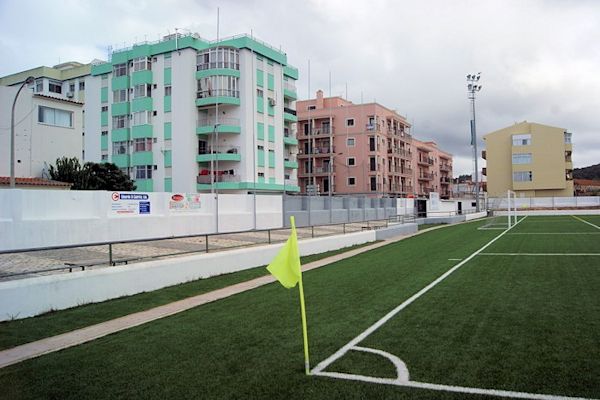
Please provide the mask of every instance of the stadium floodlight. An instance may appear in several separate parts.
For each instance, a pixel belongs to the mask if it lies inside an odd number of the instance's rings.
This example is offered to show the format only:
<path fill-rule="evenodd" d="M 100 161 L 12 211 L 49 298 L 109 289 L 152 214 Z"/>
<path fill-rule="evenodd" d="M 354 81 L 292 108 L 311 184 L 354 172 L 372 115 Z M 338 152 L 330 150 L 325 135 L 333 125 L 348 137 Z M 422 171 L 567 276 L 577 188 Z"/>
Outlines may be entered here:
<path fill-rule="evenodd" d="M 467 75 L 467 81 L 468 97 L 471 102 L 472 110 L 472 118 L 470 122 L 471 134 L 471 144 L 473 147 L 474 169 L 475 196 L 476 198 L 476 212 L 480 212 L 479 185 L 479 179 L 477 145 L 476 124 L 475 101 L 475 94 L 481 90 L 482 86 L 474 84 L 480 80 L 481 71 L 476 74 L 471 74 Z"/>

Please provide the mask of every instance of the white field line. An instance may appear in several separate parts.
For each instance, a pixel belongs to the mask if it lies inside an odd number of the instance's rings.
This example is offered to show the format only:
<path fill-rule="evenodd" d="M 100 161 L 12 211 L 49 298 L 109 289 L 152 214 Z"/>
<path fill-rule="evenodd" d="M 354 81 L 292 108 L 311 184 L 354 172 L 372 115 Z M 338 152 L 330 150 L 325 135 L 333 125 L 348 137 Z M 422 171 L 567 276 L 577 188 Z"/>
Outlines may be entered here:
<path fill-rule="evenodd" d="M 479 256 L 600 256 L 600 253 L 479 253 Z"/>
<path fill-rule="evenodd" d="M 341 357 L 348 351 L 362 341 L 372 333 L 378 329 L 393 317 L 424 294 L 430 290 L 454 272 L 472 259 L 516 226 L 527 217 L 524 217 L 509 229 L 504 231 L 468 257 L 447 271 L 439 277 L 415 294 L 391 311 L 364 331 L 345 345 L 332 355 L 318 364 L 311 372 L 314 374 L 321 372 L 328 366 Z"/>
<path fill-rule="evenodd" d="M 507 235 L 600 235 L 600 232 L 512 232 Z"/>
<path fill-rule="evenodd" d="M 585 220 L 574 215 L 572 217 L 582 222 L 592 226 L 600 230 L 600 226 L 598 226 L 592 223 Z"/>
<path fill-rule="evenodd" d="M 512 391 L 466 387 L 428 383 L 412 381 L 402 381 L 399 379 L 369 377 L 360 375 L 332 372 L 319 372 L 314 374 L 332 378 L 359 381 L 371 383 L 384 384 L 407 387 L 440 391 L 472 394 L 485 395 L 508 398 L 541 400 L 594 400 L 580 397 L 573 397 Z"/>

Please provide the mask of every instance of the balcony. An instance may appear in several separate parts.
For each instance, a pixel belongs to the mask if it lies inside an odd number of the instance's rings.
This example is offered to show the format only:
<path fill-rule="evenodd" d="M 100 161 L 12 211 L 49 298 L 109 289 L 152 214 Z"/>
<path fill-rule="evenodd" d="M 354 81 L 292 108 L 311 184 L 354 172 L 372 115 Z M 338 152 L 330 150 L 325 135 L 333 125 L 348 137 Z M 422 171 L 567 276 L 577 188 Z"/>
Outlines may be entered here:
<path fill-rule="evenodd" d="M 293 146 L 299 145 L 298 144 L 298 139 L 288 132 L 287 133 L 284 129 L 284 135 L 283 139 L 284 145 Z"/>
<path fill-rule="evenodd" d="M 241 134 L 241 128 L 239 119 L 235 118 L 219 118 L 218 123 L 215 118 L 204 118 L 199 120 L 198 121 L 196 131 L 197 135 L 209 135 L 215 133 L 215 125 L 217 125 L 216 132 L 221 133 Z"/>
<path fill-rule="evenodd" d="M 418 179 L 421 180 L 433 180 L 433 175 L 432 173 L 428 173 L 422 172 L 418 175 Z"/>
<path fill-rule="evenodd" d="M 238 90 L 220 89 L 214 89 L 210 90 L 203 90 L 197 92 L 196 106 L 200 107 L 204 107 L 211 106 L 218 104 L 240 105 L 240 93 Z"/>
<path fill-rule="evenodd" d="M 297 115 L 296 110 L 290 108 L 284 107 L 284 121 L 293 122 L 297 122 Z"/>
<path fill-rule="evenodd" d="M 401 169 L 400 173 L 404 175 L 408 175 L 412 176 L 413 170 L 410 168 L 406 167 Z"/>
<path fill-rule="evenodd" d="M 240 182 L 240 175 L 226 174 L 222 171 L 215 171 L 214 178 L 214 182 Z M 211 176 L 209 170 L 205 170 L 201 171 L 206 173 L 197 176 L 197 184 L 211 184 Z"/>
<path fill-rule="evenodd" d="M 440 176 L 440 183 L 443 184 L 448 184 L 452 183 L 452 179 L 451 178 L 446 176 L 442 176 L 441 178 Z"/>
<path fill-rule="evenodd" d="M 311 131 L 310 135 L 306 135 L 303 130 L 302 132 L 301 130 L 301 136 L 306 138 L 307 137 L 316 137 L 314 138 L 323 137 L 328 137 L 335 132 L 333 127 L 322 127 L 320 128 L 315 128 L 311 129 Z"/>
<path fill-rule="evenodd" d="M 435 164 L 433 158 L 423 158 L 419 157 L 417 161 L 418 164 L 421 165 L 427 165 L 427 166 Z"/>
<path fill-rule="evenodd" d="M 197 162 L 224 161 L 241 161 L 241 156 L 239 153 L 239 147 L 235 146 L 216 146 L 212 147 L 208 146 L 208 147 L 199 150 L 197 157 Z"/>
<path fill-rule="evenodd" d="M 442 163 L 444 164 L 440 164 L 440 169 L 441 171 L 450 172 L 452 169 L 452 165 L 450 164 Z"/>
<path fill-rule="evenodd" d="M 297 99 L 297 92 L 295 84 L 291 83 L 289 82 L 291 81 L 284 81 L 283 87 L 284 97 L 286 97 L 295 100 Z"/>
<path fill-rule="evenodd" d="M 288 159 L 284 159 L 284 168 L 294 169 L 298 169 L 298 162 L 295 160 Z"/>
<path fill-rule="evenodd" d="M 335 146 L 331 146 L 331 153 L 330 151 L 330 147 L 328 146 L 323 146 L 321 147 L 316 147 L 312 148 L 312 152 L 309 151 L 309 153 L 303 154 L 303 150 L 300 150 L 299 155 L 298 153 L 299 158 L 317 157 L 328 156 L 335 153 Z"/>

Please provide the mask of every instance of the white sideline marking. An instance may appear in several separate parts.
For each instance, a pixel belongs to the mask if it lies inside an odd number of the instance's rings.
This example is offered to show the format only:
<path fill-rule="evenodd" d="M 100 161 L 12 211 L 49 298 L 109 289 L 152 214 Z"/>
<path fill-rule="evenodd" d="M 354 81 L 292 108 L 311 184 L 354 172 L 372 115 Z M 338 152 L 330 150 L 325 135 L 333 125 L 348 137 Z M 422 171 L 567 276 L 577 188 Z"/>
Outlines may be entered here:
<path fill-rule="evenodd" d="M 600 235 L 600 232 L 542 232 L 544 233 L 538 232 L 512 232 L 507 235 Z"/>
<path fill-rule="evenodd" d="M 501 233 L 461 262 L 457 264 L 411 297 L 395 308 L 352 340 L 345 345 L 332 355 L 318 364 L 312 371 L 313 374 L 321 372 L 328 366 L 358 344 L 388 321 L 398 313 L 434 287 L 459 268 L 461 267 L 489 246 L 499 239 L 511 229 L 527 218 L 527 215 L 510 228 Z"/>
<path fill-rule="evenodd" d="M 394 355 L 390 353 L 377 349 L 362 347 L 354 346 L 351 350 L 373 353 L 381 356 L 387 359 L 393 363 L 396 368 L 397 378 L 394 380 L 397 382 L 409 382 L 409 372 L 405 363 L 401 359 Z"/>
<path fill-rule="evenodd" d="M 453 258 L 451 258 L 447 260 L 451 261 L 460 261 L 463 259 Z"/>
<path fill-rule="evenodd" d="M 572 217 L 578 220 L 594 227 L 597 229 L 600 229 L 600 226 L 598 226 L 592 223 L 582 219 L 574 215 Z"/>
<path fill-rule="evenodd" d="M 450 392 L 487 395 L 500 397 L 541 400 L 594 400 L 580 397 L 561 396 L 545 394 L 540 394 L 492 389 L 487 389 L 436 384 L 412 381 L 402 382 L 397 379 L 371 377 L 344 373 L 330 372 L 318 372 L 313 375 L 323 376 L 333 378 L 360 381 L 371 383 L 384 384 L 399 386 Z"/>
<path fill-rule="evenodd" d="M 600 253 L 479 253 L 480 256 L 600 256 Z"/>

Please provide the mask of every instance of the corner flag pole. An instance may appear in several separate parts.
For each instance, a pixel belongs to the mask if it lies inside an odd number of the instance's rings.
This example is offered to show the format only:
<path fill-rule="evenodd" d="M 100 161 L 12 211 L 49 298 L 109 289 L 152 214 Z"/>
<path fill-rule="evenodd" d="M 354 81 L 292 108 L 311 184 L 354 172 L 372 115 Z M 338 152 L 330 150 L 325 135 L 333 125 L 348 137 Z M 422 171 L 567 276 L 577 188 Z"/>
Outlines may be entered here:
<path fill-rule="evenodd" d="M 304 348 L 305 366 L 305 371 L 306 375 L 310 375 L 309 351 L 307 329 L 307 323 L 306 316 L 304 295 L 302 278 L 301 265 L 300 266 L 300 271 L 298 285 L 299 283 L 299 290 L 301 310 L 302 325 L 303 337 Z M 296 230 L 295 225 L 295 221 L 294 216 L 290 216 L 290 220 L 293 232 L 297 231 Z"/>

